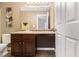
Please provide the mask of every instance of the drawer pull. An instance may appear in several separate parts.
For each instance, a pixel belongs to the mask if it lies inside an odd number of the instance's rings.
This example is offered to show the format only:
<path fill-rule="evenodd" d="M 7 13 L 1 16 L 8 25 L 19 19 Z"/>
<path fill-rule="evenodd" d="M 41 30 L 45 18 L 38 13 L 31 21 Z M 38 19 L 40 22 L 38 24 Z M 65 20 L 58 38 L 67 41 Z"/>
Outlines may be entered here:
<path fill-rule="evenodd" d="M 23 44 L 24 46 L 24 41 Z"/>
<path fill-rule="evenodd" d="M 21 44 L 21 42 L 18 43 Z"/>

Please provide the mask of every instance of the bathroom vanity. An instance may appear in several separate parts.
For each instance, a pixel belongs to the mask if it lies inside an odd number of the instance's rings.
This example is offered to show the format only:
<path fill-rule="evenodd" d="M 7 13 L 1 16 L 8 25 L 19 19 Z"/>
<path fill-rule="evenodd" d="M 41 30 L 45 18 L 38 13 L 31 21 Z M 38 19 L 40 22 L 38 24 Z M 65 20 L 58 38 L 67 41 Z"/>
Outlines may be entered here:
<path fill-rule="evenodd" d="M 42 34 L 49 35 L 49 39 L 51 36 L 52 35 L 55 33 L 52 31 L 19 31 L 17 32 L 12 32 L 11 35 L 11 54 L 15 56 L 35 56 L 36 54 L 37 43 L 37 39 L 38 35 L 44 35 Z"/>

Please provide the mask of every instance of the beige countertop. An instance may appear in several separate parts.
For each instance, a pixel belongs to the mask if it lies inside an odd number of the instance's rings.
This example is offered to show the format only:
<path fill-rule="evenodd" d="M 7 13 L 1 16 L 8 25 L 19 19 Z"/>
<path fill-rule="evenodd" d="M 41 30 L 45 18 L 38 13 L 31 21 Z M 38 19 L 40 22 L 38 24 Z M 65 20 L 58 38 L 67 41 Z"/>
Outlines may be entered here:
<path fill-rule="evenodd" d="M 19 31 L 15 32 L 11 32 L 11 34 L 54 34 L 56 32 L 52 31 Z"/>

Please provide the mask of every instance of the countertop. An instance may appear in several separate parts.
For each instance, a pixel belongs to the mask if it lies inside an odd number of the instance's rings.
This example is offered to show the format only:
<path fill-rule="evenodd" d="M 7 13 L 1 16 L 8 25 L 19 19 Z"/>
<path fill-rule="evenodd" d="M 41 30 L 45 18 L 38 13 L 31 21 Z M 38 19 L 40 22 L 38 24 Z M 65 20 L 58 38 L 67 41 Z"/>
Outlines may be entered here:
<path fill-rule="evenodd" d="M 54 34 L 56 32 L 52 31 L 18 31 L 14 32 L 11 32 L 11 34 Z"/>

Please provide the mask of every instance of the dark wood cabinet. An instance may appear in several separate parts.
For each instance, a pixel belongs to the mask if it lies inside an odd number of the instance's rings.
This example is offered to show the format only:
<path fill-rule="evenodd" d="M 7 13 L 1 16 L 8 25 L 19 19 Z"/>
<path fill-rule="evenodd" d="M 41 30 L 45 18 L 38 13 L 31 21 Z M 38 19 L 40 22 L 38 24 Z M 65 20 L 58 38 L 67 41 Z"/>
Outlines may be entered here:
<path fill-rule="evenodd" d="M 22 56 L 22 46 L 21 41 L 15 41 L 17 42 L 13 41 L 12 42 L 12 48 L 11 46 L 12 55 L 17 56 Z"/>
<path fill-rule="evenodd" d="M 48 48 L 46 47 L 51 48 L 55 48 L 55 34 L 20 34 L 16 33 L 18 34 L 11 34 L 11 54 L 14 56 L 22 56 L 20 57 L 25 56 L 35 56 L 36 54 L 36 48 L 41 48 L 39 47 Z"/>
<path fill-rule="evenodd" d="M 23 56 L 35 56 L 35 49 L 36 51 L 35 44 L 35 35 L 23 35 L 23 40 L 24 38 L 23 43 Z M 26 36 L 27 36 L 27 37 L 26 38 Z"/>
<path fill-rule="evenodd" d="M 30 34 L 11 34 L 11 54 L 15 56 L 35 56 L 35 52 L 36 54 L 35 49 L 36 51 L 35 44 L 35 35 L 33 34 L 34 35 Z"/>

